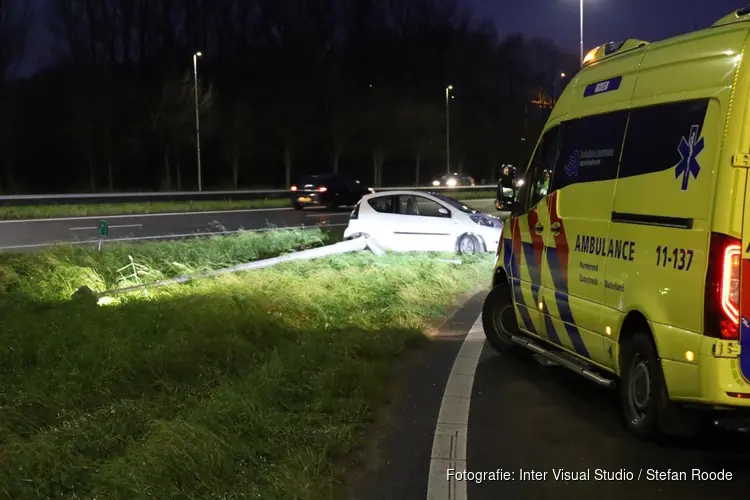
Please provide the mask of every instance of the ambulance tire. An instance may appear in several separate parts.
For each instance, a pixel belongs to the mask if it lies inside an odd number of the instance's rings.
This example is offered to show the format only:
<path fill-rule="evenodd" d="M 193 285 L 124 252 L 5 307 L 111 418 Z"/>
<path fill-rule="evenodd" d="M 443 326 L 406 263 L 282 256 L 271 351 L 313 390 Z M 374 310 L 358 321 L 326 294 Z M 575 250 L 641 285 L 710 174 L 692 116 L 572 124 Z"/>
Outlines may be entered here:
<path fill-rule="evenodd" d="M 702 422 L 699 414 L 690 412 L 673 403 L 669 398 L 660 361 L 651 338 L 646 333 L 637 333 L 622 346 L 620 396 L 621 411 L 626 429 L 640 439 L 645 440 L 664 435 L 675 437 L 692 437 L 700 430 Z M 647 397 L 641 394 L 646 387 Z"/>
<path fill-rule="evenodd" d="M 531 352 L 513 342 L 510 337 L 520 335 L 515 309 L 509 286 L 505 282 L 491 289 L 484 301 L 482 312 L 482 322 L 486 340 L 494 350 L 501 354 L 530 355 Z"/>
<path fill-rule="evenodd" d="M 643 440 L 653 438 L 659 430 L 659 409 L 662 404 L 661 399 L 665 392 L 662 372 L 656 351 L 650 338 L 645 333 L 637 333 L 622 345 L 621 363 L 620 404 L 625 427 L 631 433 Z"/>

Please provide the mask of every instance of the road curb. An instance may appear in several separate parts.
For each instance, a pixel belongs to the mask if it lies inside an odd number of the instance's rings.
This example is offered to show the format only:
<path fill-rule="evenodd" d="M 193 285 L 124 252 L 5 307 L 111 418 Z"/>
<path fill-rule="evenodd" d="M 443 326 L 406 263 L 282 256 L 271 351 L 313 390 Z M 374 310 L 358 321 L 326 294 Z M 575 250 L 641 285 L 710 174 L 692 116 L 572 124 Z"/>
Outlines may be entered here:
<path fill-rule="evenodd" d="M 441 405 L 449 375 L 464 337 L 471 328 L 480 311 L 487 288 L 475 292 L 459 306 L 449 311 L 450 317 L 439 326 L 437 335 L 430 335 L 427 346 L 405 359 L 394 378 L 397 389 L 391 403 L 384 413 L 384 423 L 378 424 L 377 438 L 368 452 L 364 469 L 348 484 L 349 495 L 345 497 L 354 500 L 412 500 L 426 497 L 434 437 Z"/>

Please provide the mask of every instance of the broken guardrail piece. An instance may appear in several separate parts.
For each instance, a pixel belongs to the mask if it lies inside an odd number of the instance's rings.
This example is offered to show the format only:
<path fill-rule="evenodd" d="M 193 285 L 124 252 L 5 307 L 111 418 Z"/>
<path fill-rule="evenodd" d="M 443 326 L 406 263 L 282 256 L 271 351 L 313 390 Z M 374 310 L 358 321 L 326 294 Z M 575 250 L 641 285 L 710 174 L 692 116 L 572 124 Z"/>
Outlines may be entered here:
<path fill-rule="evenodd" d="M 203 272 L 192 275 L 186 275 L 170 279 L 157 281 L 156 282 L 100 292 L 94 292 L 86 287 L 79 288 L 72 296 L 77 297 L 92 295 L 98 299 L 104 297 L 124 294 L 147 289 L 185 283 L 197 279 L 212 277 L 224 274 L 271 267 L 280 263 L 297 260 L 307 260 L 369 249 L 376 255 L 380 256 L 384 254 L 384 251 L 371 237 L 364 236 L 357 238 L 316 248 L 295 252 L 277 257 L 237 265 L 225 268 Z"/>

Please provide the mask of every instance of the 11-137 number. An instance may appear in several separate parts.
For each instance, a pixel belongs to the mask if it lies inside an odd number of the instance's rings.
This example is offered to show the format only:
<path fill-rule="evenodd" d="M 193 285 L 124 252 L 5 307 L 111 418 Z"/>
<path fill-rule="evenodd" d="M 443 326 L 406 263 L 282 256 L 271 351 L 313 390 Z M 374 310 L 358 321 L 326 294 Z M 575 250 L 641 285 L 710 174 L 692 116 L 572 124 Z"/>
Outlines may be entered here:
<path fill-rule="evenodd" d="M 659 245 L 656 249 L 657 259 L 657 266 L 666 267 L 670 264 L 675 270 L 688 271 L 691 267 L 694 255 L 694 250 L 681 248 L 675 248 L 671 250 L 666 246 Z"/>

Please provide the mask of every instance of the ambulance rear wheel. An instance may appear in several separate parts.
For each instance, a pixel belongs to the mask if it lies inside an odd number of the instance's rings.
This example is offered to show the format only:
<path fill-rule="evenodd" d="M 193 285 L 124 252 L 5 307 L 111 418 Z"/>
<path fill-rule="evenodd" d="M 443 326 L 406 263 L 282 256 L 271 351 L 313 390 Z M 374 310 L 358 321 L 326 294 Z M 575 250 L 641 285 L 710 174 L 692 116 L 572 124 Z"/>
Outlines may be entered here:
<path fill-rule="evenodd" d="M 487 341 L 493 349 L 500 353 L 519 352 L 529 352 L 513 342 L 511 337 L 520 335 L 519 328 L 510 289 L 507 283 L 502 283 L 491 290 L 485 299 L 482 311 L 482 318 L 483 328 Z"/>
<path fill-rule="evenodd" d="M 621 366 L 622 370 L 620 389 L 621 408 L 626 429 L 639 438 L 644 440 L 654 437 L 659 429 L 659 408 L 663 406 L 663 399 L 666 395 L 666 389 L 660 364 L 656 351 L 649 337 L 642 333 L 637 333 L 622 346 Z"/>
<path fill-rule="evenodd" d="M 621 362 L 622 370 L 620 389 L 621 405 L 626 428 L 640 439 L 650 439 L 658 435 L 685 438 L 694 436 L 703 428 L 704 418 L 700 413 L 683 408 L 670 400 L 661 365 L 655 348 L 649 336 L 639 332 L 623 345 Z"/>

